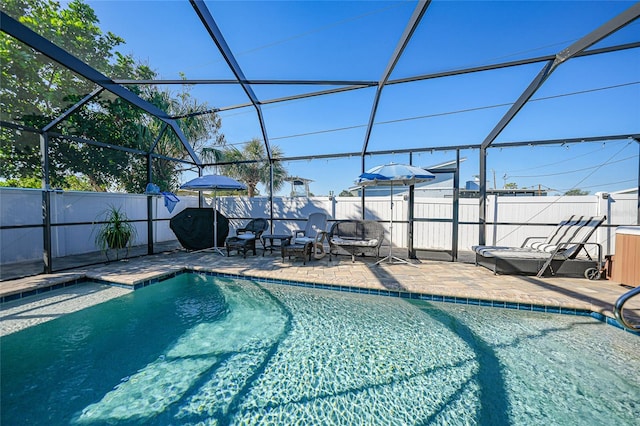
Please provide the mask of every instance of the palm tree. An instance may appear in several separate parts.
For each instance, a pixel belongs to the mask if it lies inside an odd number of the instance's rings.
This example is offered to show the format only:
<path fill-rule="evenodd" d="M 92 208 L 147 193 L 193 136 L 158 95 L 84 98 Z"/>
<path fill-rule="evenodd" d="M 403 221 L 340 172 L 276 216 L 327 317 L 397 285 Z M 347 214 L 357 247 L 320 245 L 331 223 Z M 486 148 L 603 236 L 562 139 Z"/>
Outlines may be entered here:
<path fill-rule="evenodd" d="M 270 179 L 270 169 L 268 160 L 266 160 L 266 152 L 264 144 L 260 139 L 252 139 L 240 150 L 234 147 L 224 147 L 224 162 L 239 162 L 225 167 L 225 173 L 239 181 L 243 182 L 247 187 L 247 192 L 249 197 L 255 196 L 257 192 L 257 184 L 261 183 L 268 186 Z M 281 188 L 287 175 L 287 172 L 280 161 L 273 161 L 273 190 L 276 191 Z M 283 153 L 277 145 L 271 145 L 271 155 L 272 159 L 277 159 L 281 158 Z"/>

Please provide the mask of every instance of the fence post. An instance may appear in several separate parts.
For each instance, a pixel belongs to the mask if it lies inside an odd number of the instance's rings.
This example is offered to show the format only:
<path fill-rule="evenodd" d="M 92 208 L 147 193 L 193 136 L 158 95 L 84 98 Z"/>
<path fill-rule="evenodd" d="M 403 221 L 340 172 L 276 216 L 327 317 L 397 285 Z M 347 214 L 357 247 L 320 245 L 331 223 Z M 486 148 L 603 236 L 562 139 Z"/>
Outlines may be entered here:
<path fill-rule="evenodd" d="M 330 195 L 331 205 L 331 217 L 332 219 L 336 219 L 336 205 L 337 203 L 336 196 L 333 194 Z"/>
<path fill-rule="evenodd" d="M 600 193 L 596 193 L 596 203 L 597 215 L 600 216 L 605 215 L 606 217 L 605 226 L 603 227 L 602 232 L 596 232 L 596 242 L 602 244 L 602 240 L 600 237 L 604 231 L 605 237 L 606 247 L 602 247 L 604 251 L 603 255 L 611 254 L 612 250 L 611 244 L 612 238 L 612 230 L 611 226 L 612 220 L 612 200 L 611 194 L 604 192 Z"/>
<path fill-rule="evenodd" d="M 499 202 L 499 198 L 497 194 L 497 193 L 492 195 L 493 199 L 493 224 L 493 228 L 492 232 L 493 240 L 492 245 L 498 245 L 497 242 L 498 216 Z"/>

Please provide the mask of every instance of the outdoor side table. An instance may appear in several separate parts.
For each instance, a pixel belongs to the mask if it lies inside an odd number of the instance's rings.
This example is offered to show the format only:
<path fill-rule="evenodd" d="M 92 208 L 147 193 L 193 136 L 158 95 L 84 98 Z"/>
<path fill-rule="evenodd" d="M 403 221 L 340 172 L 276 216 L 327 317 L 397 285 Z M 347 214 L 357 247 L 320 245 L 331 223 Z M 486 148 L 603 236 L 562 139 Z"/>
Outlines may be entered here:
<path fill-rule="evenodd" d="M 263 254 L 268 250 L 273 254 L 274 244 L 274 240 L 280 240 L 279 246 L 283 246 L 290 243 L 293 235 L 287 234 L 264 234 L 261 236 L 262 244 L 264 249 Z M 269 244 L 266 244 L 268 240 Z"/>
<path fill-rule="evenodd" d="M 286 244 L 281 246 L 281 253 L 283 262 L 285 261 L 285 257 L 289 256 L 289 260 L 292 256 L 297 257 L 302 257 L 304 266 L 306 264 L 307 258 L 310 262 L 313 244 L 314 243 L 310 241 L 303 244 L 296 243 L 292 244 Z"/>

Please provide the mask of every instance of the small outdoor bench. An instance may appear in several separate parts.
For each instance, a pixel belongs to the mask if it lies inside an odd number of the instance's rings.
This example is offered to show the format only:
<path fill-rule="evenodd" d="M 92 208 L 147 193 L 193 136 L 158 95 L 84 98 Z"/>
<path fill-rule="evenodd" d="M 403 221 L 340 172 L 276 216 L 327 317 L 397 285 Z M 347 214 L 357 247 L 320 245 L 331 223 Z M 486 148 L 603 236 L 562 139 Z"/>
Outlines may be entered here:
<path fill-rule="evenodd" d="M 330 248 L 329 252 L 330 262 L 332 255 L 339 255 L 342 250 L 352 256 L 352 262 L 355 262 L 355 255 L 363 255 L 368 253 L 376 255 L 376 261 L 379 257 L 379 250 L 384 238 L 384 229 L 380 223 L 370 220 L 345 220 L 334 223 L 328 235 L 328 239 Z"/>

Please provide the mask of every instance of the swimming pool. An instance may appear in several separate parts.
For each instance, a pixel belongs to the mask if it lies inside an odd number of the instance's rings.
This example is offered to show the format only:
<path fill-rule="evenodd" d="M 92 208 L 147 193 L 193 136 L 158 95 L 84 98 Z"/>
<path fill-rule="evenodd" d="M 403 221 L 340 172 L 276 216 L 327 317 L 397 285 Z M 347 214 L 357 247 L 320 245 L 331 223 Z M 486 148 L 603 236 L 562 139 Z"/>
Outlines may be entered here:
<path fill-rule="evenodd" d="M 311 289 L 194 274 L 183 274 L 110 301 L 1 338 L 1 421 L 2 425 L 45 424 L 279 424 L 357 424 L 361 425 L 422 424 L 563 424 L 635 424 L 639 410 L 640 380 L 636 371 L 640 355 L 640 339 L 591 318 L 411 300 Z"/>

